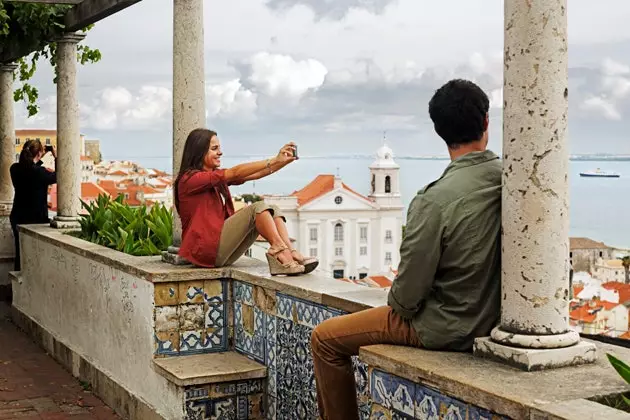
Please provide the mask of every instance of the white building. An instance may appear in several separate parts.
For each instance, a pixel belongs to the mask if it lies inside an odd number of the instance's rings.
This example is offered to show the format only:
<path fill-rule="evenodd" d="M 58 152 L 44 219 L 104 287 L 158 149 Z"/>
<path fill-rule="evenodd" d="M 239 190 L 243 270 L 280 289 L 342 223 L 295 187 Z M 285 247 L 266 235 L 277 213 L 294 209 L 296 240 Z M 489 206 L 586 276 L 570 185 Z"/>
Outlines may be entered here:
<path fill-rule="evenodd" d="M 340 177 L 332 175 L 319 175 L 308 185 L 288 196 L 266 196 L 264 200 L 270 204 L 276 204 L 286 214 L 289 232 L 296 238 L 296 246 L 304 255 L 318 257 L 320 262 L 319 270 L 331 273 L 334 277 L 356 279 L 389 272 L 399 266 L 399 249 L 402 237 L 403 211 L 404 207 L 401 201 L 399 167 L 394 161 L 392 150 L 384 144 L 377 152 L 376 159 L 369 167 L 370 183 L 370 195 L 366 197 L 358 193 L 342 182 Z"/>
<path fill-rule="evenodd" d="M 593 276 L 594 277 L 604 282 L 614 282 L 625 283 L 625 270 L 622 264 L 622 261 L 617 259 L 608 260 L 599 258 L 594 265 Z"/>

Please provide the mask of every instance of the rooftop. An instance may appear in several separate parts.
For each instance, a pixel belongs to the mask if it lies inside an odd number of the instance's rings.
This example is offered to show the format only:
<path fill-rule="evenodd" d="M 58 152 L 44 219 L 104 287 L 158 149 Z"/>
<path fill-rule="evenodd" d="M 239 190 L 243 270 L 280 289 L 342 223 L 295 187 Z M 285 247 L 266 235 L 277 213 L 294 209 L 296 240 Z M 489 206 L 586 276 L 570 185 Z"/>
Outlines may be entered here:
<path fill-rule="evenodd" d="M 299 206 L 302 206 L 318 198 L 335 189 L 334 185 L 335 183 L 335 176 L 330 174 L 324 174 L 316 176 L 316 178 L 300 190 L 294 192 L 290 195 L 297 197 Z M 349 187 L 344 183 L 342 183 L 342 188 L 347 191 L 365 200 L 369 200 L 368 198 L 360 194 Z"/>
<path fill-rule="evenodd" d="M 602 242 L 595 241 L 589 238 L 579 237 L 570 237 L 570 250 L 591 249 L 608 249 L 611 248 Z"/>

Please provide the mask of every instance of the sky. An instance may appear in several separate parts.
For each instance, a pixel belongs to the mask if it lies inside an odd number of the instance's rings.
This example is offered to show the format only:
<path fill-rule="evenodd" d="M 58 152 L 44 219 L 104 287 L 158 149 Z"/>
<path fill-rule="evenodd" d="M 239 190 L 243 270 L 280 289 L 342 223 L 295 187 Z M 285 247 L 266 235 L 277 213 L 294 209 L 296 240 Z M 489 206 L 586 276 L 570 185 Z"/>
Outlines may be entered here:
<path fill-rule="evenodd" d="M 454 77 L 470 78 L 480 84 L 491 98 L 490 147 L 497 151 L 501 148 L 503 5 L 501 0 L 451 0 L 431 1 L 407 0 L 205 0 L 204 5 L 207 127 L 217 131 L 227 155 L 273 154 L 288 140 L 297 142 L 301 156 L 372 153 L 381 145 L 384 131 L 396 156 L 446 154 L 443 142 L 434 134 L 427 110 L 428 99 L 441 84 Z M 100 138 L 105 158 L 115 159 L 171 156 L 172 142 L 172 0 L 145 0 L 97 24 L 84 42 L 102 51 L 102 62 L 78 68 L 78 77 L 82 132 L 89 138 Z M 571 0 L 568 8 L 570 87 L 569 137 L 571 153 L 630 153 L 630 24 L 630 0 Z M 34 81 L 40 92 L 41 112 L 35 117 L 27 118 L 24 105 L 16 103 L 16 128 L 55 128 L 55 88 L 50 67 L 42 63 Z"/>

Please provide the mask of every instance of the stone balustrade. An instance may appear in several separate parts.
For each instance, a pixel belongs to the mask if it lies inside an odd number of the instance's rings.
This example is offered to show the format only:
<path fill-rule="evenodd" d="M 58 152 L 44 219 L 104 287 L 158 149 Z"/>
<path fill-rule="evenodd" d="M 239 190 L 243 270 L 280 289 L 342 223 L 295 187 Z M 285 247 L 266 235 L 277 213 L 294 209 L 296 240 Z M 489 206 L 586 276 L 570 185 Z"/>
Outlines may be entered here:
<path fill-rule="evenodd" d="M 21 231 L 23 272 L 13 274 L 14 319 L 77 377 L 92 384 L 95 392 L 127 418 L 150 419 L 217 418 L 222 412 L 225 418 L 272 419 L 317 419 L 316 396 L 309 337 L 313 328 L 324 319 L 386 303 L 386 291 L 371 289 L 314 274 L 292 278 L 270 277 L 265 264 L 244 257 L 232 267 L 209 269 L 170 265 L 157 257 L 134 257 L 75 238 L 49 226 L 23 226 Z M 467 353 L 436 352 L 392 346 L 364 347 L 353 363 L 362 418 L 519 419 L 584 418 L 583 413 L 596 413 L 595 418 L 629 418 L 627 414 L 592 401 L 596 397 L 619 394 L 629 389 L 601 355 L 595 364 L 541 372 L 526 372 Z M 598 344 L 598 352 L 612 352 L 630 361 L 630 350 Z"/>

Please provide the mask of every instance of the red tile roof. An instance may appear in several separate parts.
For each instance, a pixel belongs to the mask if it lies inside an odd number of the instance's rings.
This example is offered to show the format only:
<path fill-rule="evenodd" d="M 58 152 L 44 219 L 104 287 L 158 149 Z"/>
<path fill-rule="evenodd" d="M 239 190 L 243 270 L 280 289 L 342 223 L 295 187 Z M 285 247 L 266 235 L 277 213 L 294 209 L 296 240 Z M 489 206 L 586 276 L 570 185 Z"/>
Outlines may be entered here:
<path fill-rule="evenodd" d="M 616 290 L 619 294 L 619 302 L 623 304 L 630 301 L 630 284 L 628 284 L 617 282 L 609 282 L 602 284 L 602 287 L 608 290 Z"/>
<path fill-rule="evenodd" d="M 124 176 L 128 175 L 128 173 L 121 170 L 119 170 L 112 172 L 108 173 L 108 175 Z"/>
<path fill-rule="evenodd" d="M 582 285 L 573 285 L 573 296 L 576 298 L 579 293 L 584 290 L 584 286 Z"/>
<path fill-rule="evenodd" d="M 302 206 L 331 191 L 334 190 L 334 184 L 335 176 L 333 175 L 325 174 L 323 175 L 319 175 L 302 189 L 294 192 L 290 195 L 297 197 L 299 206 Z M 350 188 L 346 184 L 342 183 L 342 188 L 365 200 L 369 200 L 368 198 L 358 193 Z"/>
<path fill-rule="evenodd" d="M 388 278 L 384 276 L 370 276 L 369 279 L 375 283 L 379 287 L 383 287 L 381 288 L 387 287 L 391 287 L 392 285 L 392 281 Z"/>
<path fill-rule="evenodd" d="M 43 135 L 56 135 L 57 131 L 56 130 L 36 129 L 17 129 L 19 130 L 15 130 L 17 136 L 21 136 L 38 134 Z"/>
<path fill-rule="evenodd" d="M 93 159 L 92 158 L 88 156 L 83 156 L 83 155 L 80 157 L 81 161 L 93 161 Z"/>
<path fill-rule="evenodd" d="M 628 332 L 626 332 L 617 338 L 619 338 L 629 340 L 630 340 L 630 331 Z"/>
<path fill-rule="evenodd" d="M 587 304 L 574 310 L 570 311 L 570 319 L 587 323 L 591 323 L 595 321 L 596 317 L 596 313 L 591 313 L 592 310 L 597 308 L 590 308 Z"/>

